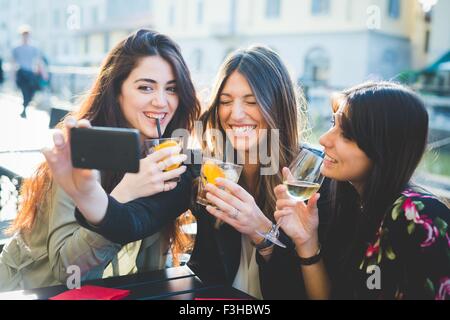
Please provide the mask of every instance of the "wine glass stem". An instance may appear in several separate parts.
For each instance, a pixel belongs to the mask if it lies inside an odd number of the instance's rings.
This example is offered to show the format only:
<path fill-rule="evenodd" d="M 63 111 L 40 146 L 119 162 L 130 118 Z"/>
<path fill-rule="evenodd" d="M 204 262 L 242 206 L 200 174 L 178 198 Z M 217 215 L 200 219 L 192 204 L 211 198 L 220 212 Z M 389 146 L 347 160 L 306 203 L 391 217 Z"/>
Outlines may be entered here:
<path fill-rule="evenodd" d="M 283 217 L 281 217 L 278 221 L 275 227 L 275 234 L 277 234 L 281 225 L 281 224 Z"/>

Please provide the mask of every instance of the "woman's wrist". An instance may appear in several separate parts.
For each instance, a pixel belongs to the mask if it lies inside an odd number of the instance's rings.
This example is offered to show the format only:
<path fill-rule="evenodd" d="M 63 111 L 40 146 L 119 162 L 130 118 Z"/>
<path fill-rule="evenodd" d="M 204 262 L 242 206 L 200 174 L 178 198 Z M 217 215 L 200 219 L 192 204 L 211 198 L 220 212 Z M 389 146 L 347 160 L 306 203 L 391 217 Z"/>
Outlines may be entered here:
<path fill-rule="evenodd" d="M 260 244 L 264 241 L 264 237 L 263 237 L 255 232 L 258 230 L 258 231 L 269 232 L 272 228 L 272 223 L 268 218 L 264 217 L 261 222 L 250 237 L 250 240 L 256 245 Z"/>
<path fill-rule="evenodd" d="M 104 217 L 105 216 L 108 204 L 108 196 L 99 183 L 97 185 L 90 194 L 79 195 L 73 198 L 75 204 L 86 219 L 90 223 L 94 225 L 100 224 Z"/>
<path fill-rule="evenodd" d="M 132 200 L 128 193 L 124 190 L 121 190 L 118 185 L 111 193 L 110 195 L 119 202 L 121 203 L 125 203 L 130 201 Z"/>
<path fill-rule="evenodd" d="M 308 258 L 312 257 L 316 255 L 320 248 L 320 245 L 317 234 L 311 238 L 305 242 L 305 241 L 302 242 L 298 241 L 294 241 L 296 251 L 298 256 L 302 258 Z"/>

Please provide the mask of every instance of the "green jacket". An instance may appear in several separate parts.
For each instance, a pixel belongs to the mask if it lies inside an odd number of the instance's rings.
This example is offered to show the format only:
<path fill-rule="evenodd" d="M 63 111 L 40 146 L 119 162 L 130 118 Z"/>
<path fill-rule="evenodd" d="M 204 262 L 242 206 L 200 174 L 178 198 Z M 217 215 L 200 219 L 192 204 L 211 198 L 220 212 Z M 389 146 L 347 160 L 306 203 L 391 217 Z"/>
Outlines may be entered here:
<path fill-rule="evenodd" d="M 4 247 L 0 257 L 0 291 L 5 291 L 43 287 L 61 284 L 65 284 L 67 279 L 71 274 L 66 273 L 66 268 L 72 265 L 77 265 L 81 272 L 81 281 L 100 278 L 104 276 L 123 275 L 141 271 L 157 270 L 164 268 L 165 254 L 168 245 L 162 241 L 159 233 L 140 241 L 129 244 L 123 247 L 106 239 L 100 235 L 81 227 L 76 221 L 74 215 L 75 205 L 68 195 L 60 188 L 54 184 L 50 194 L 49 206 L 40 208 L 32 230 L 29 234 L 16 233 Z"/>

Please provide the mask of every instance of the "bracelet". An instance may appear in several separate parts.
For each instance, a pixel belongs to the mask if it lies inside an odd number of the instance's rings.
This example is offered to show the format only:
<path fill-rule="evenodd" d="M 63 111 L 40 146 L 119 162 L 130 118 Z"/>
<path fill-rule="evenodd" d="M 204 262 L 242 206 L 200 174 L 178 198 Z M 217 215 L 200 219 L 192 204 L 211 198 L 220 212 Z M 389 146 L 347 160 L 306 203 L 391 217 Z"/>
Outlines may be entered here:
<path fill-rule="evenodd" d="M 318 263 L 321 259 L 322 258 L 321 253 L 321 247 L 319 243 L 319 248 L 317 252 L 314 256 L 306 258 L 301 257 L 297 255 L 296 258 L 299 265 L 307 266 L 312 265 Z"/>

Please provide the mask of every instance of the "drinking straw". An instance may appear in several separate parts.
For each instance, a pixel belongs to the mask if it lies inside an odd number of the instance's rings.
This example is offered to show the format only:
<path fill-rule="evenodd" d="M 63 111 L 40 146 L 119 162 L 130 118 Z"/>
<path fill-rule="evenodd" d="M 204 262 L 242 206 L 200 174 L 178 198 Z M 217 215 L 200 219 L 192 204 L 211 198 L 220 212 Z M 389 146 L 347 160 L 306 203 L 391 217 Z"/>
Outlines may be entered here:
<path fill-rule="evenodd" d="M 161 133 L 160 122 L 158 118 L 155 118 L 157 126 L 158 135 L 158 139 L 159 137 L 160 139 L 162 134 Z"/>

